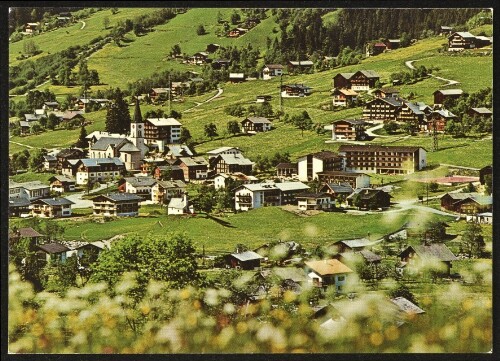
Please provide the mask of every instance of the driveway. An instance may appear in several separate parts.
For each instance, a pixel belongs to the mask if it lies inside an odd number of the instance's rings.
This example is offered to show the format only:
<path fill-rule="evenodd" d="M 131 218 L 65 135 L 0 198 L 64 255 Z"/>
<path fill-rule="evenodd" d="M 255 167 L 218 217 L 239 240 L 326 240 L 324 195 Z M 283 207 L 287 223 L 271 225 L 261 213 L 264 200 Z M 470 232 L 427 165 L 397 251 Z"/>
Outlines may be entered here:
<path fill-rule="evenodd" d="M 217 98 L 223 93 L 223 89 L 219 87 L 217 93 L 212 97 L 203 102 L 199 103 L 198 103 L 194 106 L 183 111 L 184 112 L 188 112 L 193 109 L 198 107 L 213 100 Z"/>

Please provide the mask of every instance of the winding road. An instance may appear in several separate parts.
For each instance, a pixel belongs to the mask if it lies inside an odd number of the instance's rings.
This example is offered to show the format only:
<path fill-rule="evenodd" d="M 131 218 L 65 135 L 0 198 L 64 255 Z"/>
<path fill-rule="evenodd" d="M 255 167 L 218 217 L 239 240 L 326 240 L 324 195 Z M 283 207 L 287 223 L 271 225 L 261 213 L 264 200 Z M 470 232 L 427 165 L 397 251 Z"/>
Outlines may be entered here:
<path fill-rule="evenodd" d="M 183 111 L 184 112 L 188 112 L 195 108 L 196 108 L 217 98 L 223 93 L 223 89 L 219 87 L 218 89 L 217 87 L 218 92 L 213 96 L 205 101 L 200 103 L 198 103 L 194 106 Z"/>
<path fill-rule="evenodd" d="M 434 74 L 429 74 L 430 76 L 435 78 L 439 80 L 447 82 L 448 83 L 443 86 L 447 86 L 459 84 L 460 82 L 453 80 L 447 79 L 433 75 Z M 409 60 L 411 61 L 406 61 L 405 64 L 409 69 L 414 70 L 415 70 L 415 68 L 412 63 L 418 60 Z"/>

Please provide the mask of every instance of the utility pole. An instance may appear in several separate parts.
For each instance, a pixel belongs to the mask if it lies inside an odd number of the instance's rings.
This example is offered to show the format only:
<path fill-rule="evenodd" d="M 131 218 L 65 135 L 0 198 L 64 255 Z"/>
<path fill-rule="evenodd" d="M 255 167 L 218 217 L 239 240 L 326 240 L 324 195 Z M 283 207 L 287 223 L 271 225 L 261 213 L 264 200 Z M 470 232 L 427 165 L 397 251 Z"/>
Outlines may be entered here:
<path fill-rule="evenodd" d="M 434 118 L 432 122 L 433 130 L 433 151 L 437 151 L 438 149 L 438 136 L 436 126 L 437 126 L 437 122 L 435 118 Z"/>
<path fill-rule="evenodd" d="M 170 73 L 169 72 L 168 79 L 169 86 L 168 97 L 168 108 L 169 116 L 170 118 L 171 110 L 171 97 L 172 89 Z"/>
<path fill-rule="evenodd" d="M 282 114 L 283 112 L 283 107 L 282 90 L 283 85 L 282 78 L 282 73 L 280 76 L 280 83 L 279 94 L 280 106 L 280 110 Z"/>

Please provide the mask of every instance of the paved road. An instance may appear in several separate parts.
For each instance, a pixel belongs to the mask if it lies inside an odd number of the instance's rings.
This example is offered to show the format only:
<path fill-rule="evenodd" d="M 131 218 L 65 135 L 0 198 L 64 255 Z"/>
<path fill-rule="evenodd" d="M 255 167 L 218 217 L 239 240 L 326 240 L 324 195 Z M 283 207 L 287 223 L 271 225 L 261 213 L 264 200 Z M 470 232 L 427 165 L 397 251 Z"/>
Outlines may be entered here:
<path fill-rule="evenodd" d="M 434 74 L 429 74 L 430 76 L 435 78 L 439 80 L 447 82 L 448 83 L 443 86 L 447 86 L 459 84 L 459 82 L 454 80 L 447 79 L 433 75 Z M 415 60 L 409 60 L 411 61 L 406 61 L 405 64 L 409 69 L 413 70 L 416 68 L 413 66 L 413 62 L 417 61 Z"/>
<path fill-rule="evenodd" d="M 16 144 L 30 149 L 34 149 L 34 147 L 29 145 L 24 144 L 17 142 L 11 141 L 9 140 L 10 143 Z"/>
<path fill-rule="evenodd" d="M 72 209 L 85 208 L 91 208 L 93 204 L 92 200 L 87 199 L 83 199 L 81 198 L 85 193 L 86 195 L 86 191 L 82 191 L 84 192 L 73 193 L 64 197 L 75 203 L 76 204 L 71 205 Z M 94 189 L 89 192 L 89 194 L 91 194 L 106 188 L 106 184 L 100 184 L 99 188 Z"/>

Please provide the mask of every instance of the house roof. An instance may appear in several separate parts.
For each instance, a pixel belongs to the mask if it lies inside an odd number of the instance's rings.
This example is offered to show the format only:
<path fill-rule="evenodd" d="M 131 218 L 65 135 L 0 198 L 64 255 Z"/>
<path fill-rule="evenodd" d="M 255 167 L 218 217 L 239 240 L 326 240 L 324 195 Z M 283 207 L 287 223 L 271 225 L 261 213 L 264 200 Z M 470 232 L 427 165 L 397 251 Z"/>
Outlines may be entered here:
<path fill-rule="evenodd" d="M 327 183 L 327 186 L 335 193 L 351 193 L 355 190 L 347 183 L 340 184 L 334 183 Z"/>
<path fill-rule="evenodd" d="M 272 122 L 268 119 L 264 117 L 248 117 L 244 119 L 244 121 L 247 120 L 255 124 L 272 124 Z"/>
<path fill-rule="evenodd" d="M 99 195 L 91 199 L 94 201 L 98 198 L 104 197 L 114 202 L 129 201 L 136 201 L 140 202 L 143 201 L 143 198 L 135 194 L 127 193 L 108 193 L 110 194 L 105 194 Z"/>
<path fill-rule="evenodd" d="M 10 233 L 9 237 L 18 236 L 21 238 L 30 238 L 41 237 L 45 236 L 41 234 L 32 228 L 31 227 L 28 227 L 24 228 L 19 228 L 16 233 L 12 232 Z"/>
<path fill-rule="evenodd" d="M 360 119 L 341 119 L 333 122 L 334 124 L 342 122 L 346 122 L 352 125 L 365 125 L 367 124 L 364 120 Z"/>
<path fill-rule="evenodd" d="M 338 150 L 339 152 L 358 151 L 387 151 L 392 152 L 396 151 L 396 152 L 400 151 L 405 152 L 414 152 L 424 148 L 416 146 L 393 146 L 371 145 L 360 145 L 342 144 Z"/>
<path fill-rule="evenodd" d="M 377 47 L 387 47 L 387 45 L 383 43 L 379 42 L 380 43 L 376 43 L 372 46 Z"/>
<path fill-rule="evenodd" d="M 123 166 L 124 164 L 119 158 L 113 157 L 115 158 L 83 158 L 79 160 L 87 167 L 92 167 L 99 166 L 102 164 L 114 164 L 118 166 Z"/>
<path fill-rule="evenodd" d="M 299 198 L 316 199 L 330 197 L 328 194 L 324 193 L 303 192 L 302 192 L 295 195 L 297 196 L 295 196 L 298 200 Z"/>
<path fill-rule="evenodd" d="M 298 164 L 296 163 L 291 163 L 281 162 L 283 163 L 279 163 L 276 167 L 278 169 L 290 169 L 288 168 L 298 169 Z"/>
<path fill-rule="evenodd" d="M 346 79 L 350 79 L 355 73 L 347 73 L 343 72 L 345 73 L 340 73 L 336 74 L 334 78 L 340 75 L 341 76 Z"/>
<path fill-rule="evenodd" d="M 283 85 L 283 87 L 287 87 L 294 88 L 302 90 L 308 90 L 313 88 L 306 86 L 303 84 L 285 84 L 287 85 Z"/>
<path fill-rule="evenodd" d="M 179 158 L 181 162 L 182 162 L 187 166 L 198 166 L 202 165 L 207 166 L 208 164 L 207 160 L 204 158 L 200 156 L 196 156 L 194 157 L 181 157 Z"/>
<path fill-rule="evenodd" d="M 481 205 L 491 205 L 493 201 L 493 199 L 491 195 L 490 196 L 486 196 L 476 192 L 472 192 L 474 193 L 447 193 L 440 198 L 442 198 L 448 195 L 449 196 L 455 201 L 458 202 L 468 199 L 470 199 L 476 202 Z"/>
<path fill-rule="evenodd" d="M 372 70 L 361 70 L 357 72 L 359 72 L 361 73 L 368 78 L 380 78 L 379 74 L 376 71 Z M 385 44 L 384 45 L 385 47 Z"/>
<path fill-rule="evenodd" d="M 235 150 L 239 150 L 239 148 L 237 147 L 219 147 L 219 148 L 209 151 L 206 152 L 207 154 L 212 155 L 217 155 L 224 152 L 235 149 Z"/>
<path fill-rule="evenodd" d="M 62 241 L 59 243 L 67 247 L 71 250 L 74 250 L 82 248 L 86 246 L 91 245 L 91 243 L 83 241 L 79 241 L 74 240 L 70 241 Z"/>
<path fill-rule="evenodd" d="M 301 182 L 283 182 L 281 183 L 276 183 L 276 187 L 282 191 L 284 192 L 288 191 L 301 190 L 305 190 L 310 188 L 309 186 Z"/>
<path fill-rule="evenodd" d="M 125 181 L 133 187 L 142 186 L 153 186 L 157 182 L 155 178 L 142 176 L 140 177 L 124 177 Z"/>
<path fill-rule="evenodd" d="M 481 107 L 477 108 L 472 108 L 470 109 L 478 113 L 482 114 L 486 114 L 491 115 L 492 113 L 492 111 L 484 107 Z"/>
<path fill-rule="evenodd" d="M 458 259 L 449 249 L 445 244 L 441 243 L 432 243 L 428 245 L 418 245 L 410 246 L 406 249 L 411 248 L 421 257 L 429 259 L 430 258 L 435 258 L 441 261 L 454 261 Z"/>
<path fill-rule="evenodd" d="M 338 158 L 338 154 L 330 151 L 321 151 L 319 152 L 311 153 L 300 157 L 299 159 L 301 159 L 310 155 L 311 156 L 314 158 L 320 159 L 323 160 L 335 158 Z"/>
<path fill-rule="evenodd" d="M 269 69 L 283 69 L 284 67 L 283 65 L 279 64 L 265 64 L 265 68 L 266 67 Z"/>
<path fill-rule="evenodd" d="M 83 112 L 81 111 L 67 111 L 63 113 L 63 119 L 70 120 L 78 116 L 83 117 Z"/>
<path fill-rule="evenodd" d="M 73 183 L 77 182 L 73 179 L 67 177 L 63 175 L 54 175 L 56 176 L 52 176 L 49 180 L 51 182 L 58 181 L 63 182 L 68 182 Z"/>
<path fill-rule="evenodd" d="M 194 155 L 193 154 L 191 150 L 187 145 L 177 144 L 170 144 L 172 145 L 168 145 L 168 150 L 167 154 L 171 155 L 175 157 L 190 156 Z"/>
<path fill-rule="evenodd" d="M 455 36 L 456 35 L 458 35 L 463 38 L 475 38 L 475 36 L 469 32 L 456 32 L 452 34 L 448 37 L 448 39 Z"/>
<path fill-rule="evenodd" d="M 272 268 L 271 273 L 279 277 L 280 279 L 285 280 L 289 279 L 295 282 L 304 282 L 308 279 L 302 269 L 298 268 L 284 267 L 276 267 Z"/>
<path fill-rule="evenodd" d="M 250 160 L 240 155 L 230 154 L 219 154 L 218 158 L 219 157 L 223 159 L 225 163 L 229 164 L 238 165 L 252 165 L 255 163 Z"/>
<path fill-rule="evenodd" d="M 153 92 L 157 94 L 168 93 L 170 91 L 169 88 L 152 88 Z"/>
<path fill-rule="evenodd" d="M 128 141 L 124 138 L 104 137 L 102 137 L 94 143 L 91 147 L 90 149 L 93 150 L 100 150 L 104 151 L 110 146 L 117 147 L 123 143 Z"/>
<path fill-rule="evenodd" d="M 420 104 L 409 102 L 403 101 L 403 104 L 407 106 L 414 114 L 419 115 L 423 115 L 425 114 L 421 109 L 419 105 Z"/>
<path fill-rule="evenodd" d="M 375 262 L 383 260 L 381 256 L 376 254 L 371 251 L 367 250 L 362 250 L 358 252 L 363 256 L 363 257 L 366 261 L 371 262 Z"/>
<path fill-rule="evenodd" d="M 171 198 L 169 204 L 168 203 L 168 208 L 180 209 L 183 210 L 186 206 L 186 205 L 183 198 Z"/>
<path fill-rule="evenodd" d="M 408 314 L 419 314 L 424 313 L 426 312 L 410 301 L 403 297 L 397 297 L 391 300 L 400 310 Z"/>
<path fill-rule="evenodd" d="M 231 257 L 232 256 L 242 262 L 253 260 L 261 259 L 264 258 L 255 252 L 251 251 L 244 251 L 246 252 L 236 253 L 231 253 Z"/>
<path fill-rule="evenodd" d="M 119 146 L 119 151 L 122 152 L 140 152 L 140 149 L 135 146 L 132 142 L 128 141 L 127 142 L 120 147 Z"/>
<path fill-rule="evenodd" d="M 393 87 L 386 87 L 382 88 L 374 90 L 374 92 L 380 92 L 386 94 L 395 94 L 400 92 L 399 90 Z"/>
<path fill-rule="evenodd" d="M 354 272 L 347 266 L 338 260 L 336 259 L 330 259 L 328 260 L 307 261 L 304 263 L 316 273 L 322 276 L 328 275 L 348 273 Z"/>
<path fill-rule="evenodd" d="M 370 199 L 374 197 L 378 194 L 386 194 L 389 198 L 393 198 L 392 197 L 389 193 L 384 191 L 384 190 L 379 189 L 365 188 L 356 188 L 353 193 L 346 198 L 351 199 L 356 195 L 359 195 L 360 199 L 365 200 Z"/>
<path fill-rule="evenodd" d="M 51 206 L 57 206 L 70 205 L 75 203 L 63 197 L 59 197 L 61 198 L 48 198 L 40 199 L 33 201 L 34 205 L 36 203 L 44 203 Z"/>
<path fill-rule="evenodd" d="M 180 122 L 173 118 L 148 118 L 147 121 L 148 121 L 155 126 L 181 126 L 182 124 Z"/>
<path fill-rule="evenodd" d="M 334 88 L 333 93 L 338 92 L 339 92 L 347 96 L 357 96 L 358 94 L 358 93 L 351 89 L 341 88 Z"/>
<path fill-rule="evenodd" d="M 26 207 L 30 205 L 30 201 L 28 200 L 29 199 L 16 197 L 17 198 L 9 198 L 9 207 Z"/>
<path fill-rule="evenodd" d="M 51 155 L 44 155 L 43 157 L 45 161 L 57 161 L 57 158 L 55 156 Z"/>
<path fill-rule="evenodd" d="M 157 181 L 156 183 L 163 188 L 168 189 L 177 189 L 181 188 L 181 189 L 186 187 L 186 185 L 183 181 L 179 180 L 173 180 L 169 181 Z"/>
<path fill-rule="evenodd" d="M 60 158 L 64 158 L 76 156 L 78 157 L 82 155 L 83 153 L 83 151 L 77 148 L 65 148 L 67 149 L 63 149 L 57 153 L 57 157 Z"/>
<path fill-rule="evenodd" d="M 456 115 L 452 113 L 448 110 L 444 109 L 438 109 L 440 110 L 435 110 L 431 112 L 430 116 L 432 117 L 434 115 L 438 115 L 444 118 L 456 118 Z"/>
<path fill-rule="evenodd" d="M 70 251 L 70 249 L 64 245 L 56 242 L 40 245 L 36 246 L 47 253 L 51 254 L 60 253 L 68 251 Z"/>
<path fill-rule="evenodd" d="M 33 181 L 29 182 L 19 183 L 13 181 L 9 181 L 9 188 L 24 188 L 28 190 L 35 190 L 40 189 L 49 188 L 49 186 L 44 184 L 40 181 Z"/>
<path fill-rule="evenodd" d="M 461 89 L 443 89 L 441 90 L 437 90 L 432 94 L 440 93 L 444 95 L 461 95 L 463 94 L 463 90 Z"/>
<path fill-rule="evenodd" d="M 373 244 L 373 241 L 371 241 L 365 238 L 361 238 L 359 239 L 343 240 L 337 243 L 341 243 L 345 245 L 350 248 L 354 248 L 365 247 L 369 246 Z"/>

